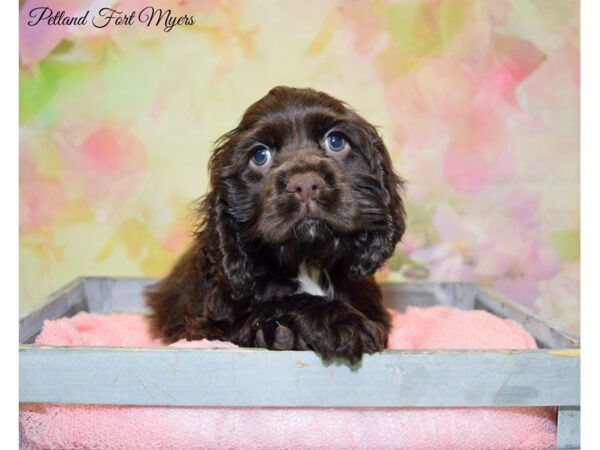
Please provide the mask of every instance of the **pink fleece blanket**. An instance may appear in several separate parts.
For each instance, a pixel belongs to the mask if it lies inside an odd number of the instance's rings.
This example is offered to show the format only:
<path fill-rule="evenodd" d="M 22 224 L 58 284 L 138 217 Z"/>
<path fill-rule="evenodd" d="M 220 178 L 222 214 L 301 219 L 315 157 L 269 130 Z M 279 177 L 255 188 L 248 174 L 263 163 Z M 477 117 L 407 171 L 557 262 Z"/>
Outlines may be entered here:
<path fill-rule="evenodd" d="M 555 407 L 489 408 L 246 408 L 97 406 L 42 404 L 20 404 L 20 432 L 22 446 L 32 449 L 334 449 L 515 449 L 550 449 L 555 447 L 556 434 Z M 483 311 L 464 311 L 439 307 L 409 308 L 404 315 L 393 311 L 394 328 L 389 341 L 389 347 L 402 349 L 443 348 L 536 348 L 535 341 L 521 326 L 512 321 L 500 319 Z M 103 315 L 80 313 L 73 317 L 45 322 L 36 344 L 56 345 L 156 346 L 161 344 L 149 337 L 146 320 L 141 316 L 124 314 Z M 203 341 L 193 342 L 180 341 L 171 346 L 198 347 L 234 346 L 230 343 Z"/>

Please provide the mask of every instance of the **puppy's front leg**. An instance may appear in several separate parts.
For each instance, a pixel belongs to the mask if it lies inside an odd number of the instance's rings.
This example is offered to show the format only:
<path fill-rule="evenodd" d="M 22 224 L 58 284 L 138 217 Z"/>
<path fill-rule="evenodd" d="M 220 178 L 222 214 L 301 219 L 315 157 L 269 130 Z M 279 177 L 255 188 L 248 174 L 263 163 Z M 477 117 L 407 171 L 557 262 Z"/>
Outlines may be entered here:
<path fill-rule="evenodd" d="M 326 300 L 322 302 L 307 302 L 299 311 L 292 323 L 295 331 L 304 341 L 306 346 L 314 350 L 326 361 L 335 358 L 345 359 L 354 364 L 360 361 L 364 353 L 373 353 L 383 351 L 387 345 L 388 328 L 386 323 L 371 319 L 352 305 L 338 300 Z"/>
<path fill-rule="evenodd" d="M 238 342 L 242 346 L 267 348 L 274 350 L 313 350 L 326 360 L 337 358 L 347 359 L 352 364 L 359 362 L 364 353 L 371 353 L 382 351 L 387 344 L 388 326 L 384 321 L 371 320 L 363 313 L 349 303 L 308 294 L 298 294 L 286 298 L 259 304 L 254 307 L 252 312 L 241 324 Z"/>

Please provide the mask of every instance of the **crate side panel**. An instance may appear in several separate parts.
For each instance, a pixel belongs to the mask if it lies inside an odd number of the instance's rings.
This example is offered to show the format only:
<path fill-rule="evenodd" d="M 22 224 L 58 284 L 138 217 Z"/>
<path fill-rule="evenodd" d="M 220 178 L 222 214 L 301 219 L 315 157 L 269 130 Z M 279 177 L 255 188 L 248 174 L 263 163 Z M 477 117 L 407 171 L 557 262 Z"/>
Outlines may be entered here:
<path fill-rule="evenodd" d="M 558 409 L 557 426 L 557 450 L 573 450 L 581 448 L 580 437 L 580 406 L 563 406 Z"/>
<path fill-rule="evenodd" d="M 90 311 L 99 313 L 116 312 L 144 313 L 148 311 L 143 297 L 143 292 L 144 288 L 152 284 L 158 280 L 150 278 L 111 278 L 89 277 L 84 279 L 84 286 L 87 304 Z"/>
<path fill-rule="evenodd" d="M 486 288 L 479 288 L 475 302 L 475 308 L 485 310 L 501 317 L 513 320 L 522 325 L 527 331 L 533 335 L 541 348 L 556 348 L 579 347 L 580 345 L 578 338 L 570 335 L 551 323 L 537 316 L 524 307 L 496 292 Z"/>
<path fill-rule="evenodd" d="M 326 365 L 312 352 L 276 352 L 252 349 L 218 350 L 166 349 L 50 348 L 31 346 L 20 351 L 20 402 L 39 402 L 199 406 L 323 406 L 355 407 L 362 406 L 411 406 L 415 407 L 448 406 L 567 405 L 579 404 L 579 353 L 555 353 L 540 351 L 387 351 L 381 354 L 365 356 L 359 369 L 336 363 Z"/>
<path fill-rule="evenodd" d="M 386 306 L 402 311 L 408 306 L 426 307 L 440 305 L 459 307 L 469 310 L 472 306 L 475 290 L 472 285 L 456 283 L 382 283 L 381 288 Z M 123 312 L 146 313 L 148 309 L 144 301 L 143 290 L 159 280 L 151 278 L 110 278 L 90 277 L 85 279 L 85 286 L 86 300 L 90 311 L 99 313 L 110 312 Z"/>
<path fill-rule="evenodd" d="M 389 283 L 382 283 L 380 285 L 385 306 L 399 311 L 404 312 L 408 306 L 428 307 L 438 304 L 436 293 L 434 287 L 428 284 L 411 284 Z"/>
<path fill-rule="evenodd" d="M 426 307 L 440 305 L 465 309 L 471 309 L 476 290 L 472 285 L 460 283 L 382 283 L 381 287 L 385 305 L 403 312 L 408 306 Z M 84 279 L 85 292 L 89 310 L 95 312 L 127 312 L 144 313 L 148 311 L 143 296 L 143 290 L 159 280 L 158 279 L 132 278 L 110 278 L 90 277 Z"/>
<path fill-rule="evenodd" d="M 392 282 L 390 283 L 380 283 L 385 305 L 403 313 L 409 305 L 423 308 L 440 305 L 450 307 L 454 307 L 462 309 L 472 309 L 477 291 L 476 287 L 467 283 L 403 283 Z"/>
<path fill-rule="evenodd" d="M 90 310 L 96 312 L 110 312 L 117 311 L 143 313 L 147 312 L 147 307 L 145 303 L 143 293 L 144 289 L 155 283 L 159 279 L 131 278 L 94 278 L 85 278 L 85 291 Z M 403 311 L 408 305 L 426 307 L 441 304 L 453 305 L 454 293 L 434 283 L 382 283 L 381 287 L 386 306 Z"/>

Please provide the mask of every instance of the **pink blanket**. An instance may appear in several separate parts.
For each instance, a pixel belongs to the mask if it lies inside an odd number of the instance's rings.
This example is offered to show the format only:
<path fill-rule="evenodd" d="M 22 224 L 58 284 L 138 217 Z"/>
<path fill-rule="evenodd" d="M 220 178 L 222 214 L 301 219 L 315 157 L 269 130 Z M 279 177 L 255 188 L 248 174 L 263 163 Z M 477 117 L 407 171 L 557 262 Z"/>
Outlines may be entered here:
<path fill-rule="evenodd" d="M 556 437 L 555 407 L 505 408 L 242 408 L 95 406 L 43 404 L 22 404 L 20 412 L 20 430 L 22 446 L 33 449 L 344 449 L 529 449 L 554 449 Z M 521 326 L 511 321 L 501 319 L 482 311 L 463 311 L 441 307 L 409 308 L 404 315 L 393 311 L 394 327 L 389 344 L 390 348 L 415 349 L 428 348 L 536 348 L 534 340 Z M 140 316 L 124 314 L 103 315 L 80 313 L 71 318 L 47 321 L 35 343 L 52 345 L 156 346 L 161 344 L 149 338 L 146 321 Z M 199 347 L 233 346 L 229 343 L 204 341 L 190 342 L 180 341 L 172 346 Z"/>

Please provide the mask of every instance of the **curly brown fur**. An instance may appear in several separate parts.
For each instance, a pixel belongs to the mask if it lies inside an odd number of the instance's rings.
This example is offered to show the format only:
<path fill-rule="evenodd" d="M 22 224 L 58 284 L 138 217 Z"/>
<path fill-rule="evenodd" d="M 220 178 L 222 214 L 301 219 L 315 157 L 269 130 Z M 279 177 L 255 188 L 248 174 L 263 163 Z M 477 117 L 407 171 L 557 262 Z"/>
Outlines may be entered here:
<path fill-rule="evenodd" d="M 385 349 L 390 326 L 390 317 L 382 304 L 381 293 L 372 275 L 392 253 L 405 228 L 403 201 L 399 193 L 403 183 L 394 173 L 389 154 L 375 128 L 342 102 L 326 94 L 309 89 L 277 87 L 248 108 L 237 128 L 220 138 L 210 160 L 210 189 L 199 207 L 200 222 L 193 244 L 167 277 L 147 290 L 146 297 L 152 312 L 150 319 L 153 334 L 169 343 L 182 338 L 227 340 L 242 346 L 276 349 L 313 349 L 326 360 L 339 357 L 355 363 L 365 354 Z M 261 164 L 268 153 L 268 162 Z"/>

